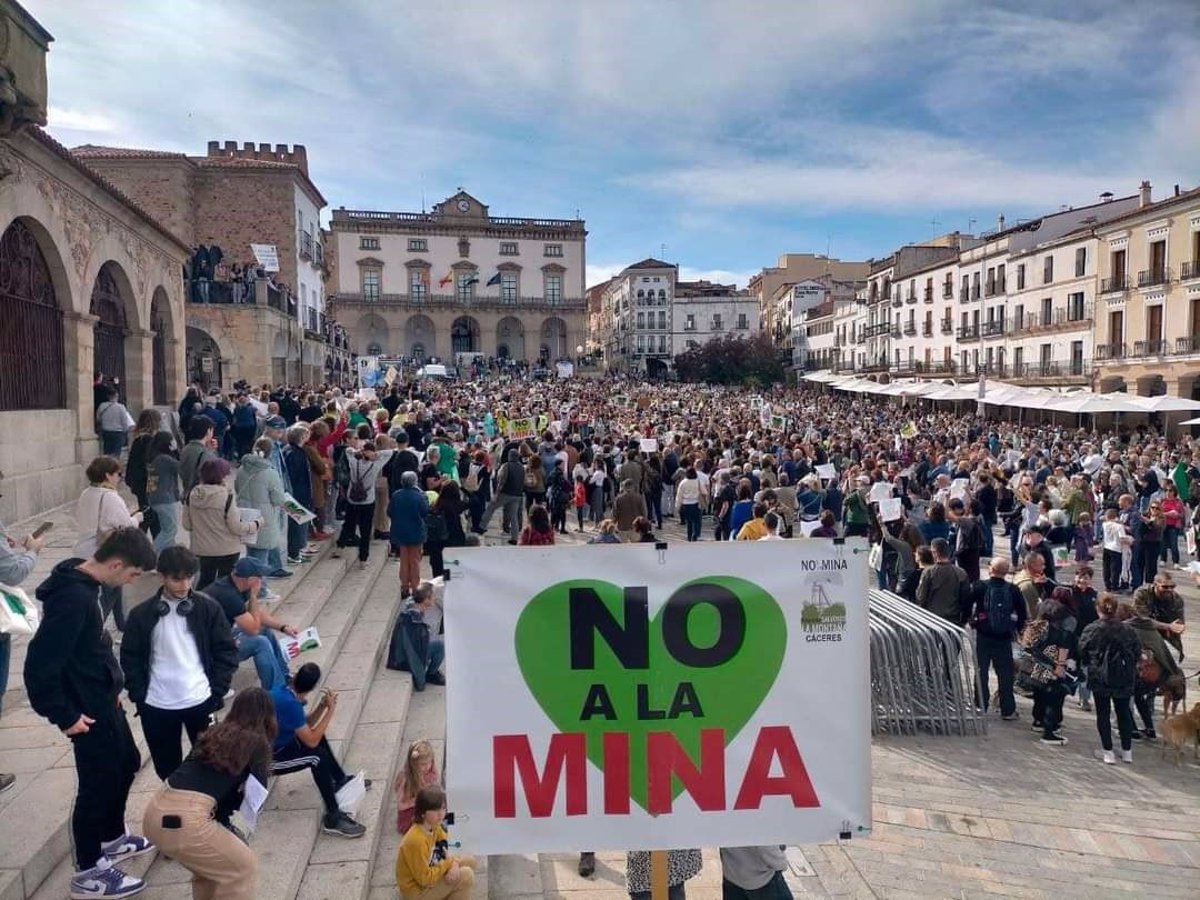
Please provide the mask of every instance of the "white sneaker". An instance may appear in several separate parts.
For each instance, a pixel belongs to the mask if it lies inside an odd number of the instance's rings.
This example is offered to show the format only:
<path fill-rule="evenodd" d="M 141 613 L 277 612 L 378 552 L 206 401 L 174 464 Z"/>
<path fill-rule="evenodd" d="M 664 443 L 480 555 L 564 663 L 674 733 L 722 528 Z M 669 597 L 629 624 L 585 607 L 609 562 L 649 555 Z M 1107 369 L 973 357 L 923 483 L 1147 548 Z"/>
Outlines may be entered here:
<path fill-rule="evenodd" d="M 1122 752 L 1122 758 L 1123 762 L 1128 764 L 1132 764 L 1133 758 L 1132 750 L 1126 750 Z"/>
<path fill-rule="evenodd" d="M 1103 754 L 1103 762 L 1107 765 L 1112 765 L 1116 763 L 1115 751 L 1107 750 Z"/>
<path fill-rule="evenodd" d="M 115 900 L 132 896 L 144 890 L 146 886 L 144 881 L 127 874 L 103 857 L 95 868 L 76 873 L 71 880 L 69 894 L 71 900 L 89 900 L 89 898 L 105 898 L 105 900 Z"/>

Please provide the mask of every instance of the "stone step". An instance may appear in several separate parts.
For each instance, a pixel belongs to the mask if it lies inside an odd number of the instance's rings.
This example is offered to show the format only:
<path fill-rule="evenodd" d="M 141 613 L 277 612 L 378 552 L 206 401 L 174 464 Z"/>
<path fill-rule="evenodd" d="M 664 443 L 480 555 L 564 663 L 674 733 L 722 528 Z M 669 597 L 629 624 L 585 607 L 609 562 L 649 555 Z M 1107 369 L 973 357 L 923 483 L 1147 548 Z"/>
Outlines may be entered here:
<path fill-rule="evenodd" d="M 404 755 L 411 743 L 425 738 L 433 745 L 436 758 L 444 761 L 445 733 L 445 689 L 431 686 L 422 693 L 414 693 L 411 699 L 402 737 L 399 742 L 396 766 L 397 772 L 404 762 Z M 395 827 L 397 804 L 394 792 L 390 791 L 384 801 L 380 816 L 382 823 L 377 845 L 374 850 L 369 873 L 369 892 L 365 895 L 353 894 L 356 899 L 365 896 L 370 900 L 395 900 L 398 894 L 395 878 L 395 863 L 401 838 Z M 473 896 L 479 898 L 486 896 L 486 870 L 481 868 Z M 453 809 L 452 797 L 449 802 Z"/>
<path fill-rule="evenodd" d="M 373 783 L 358 814 L 368 831 L 362 839 L 350 840 L 323 835 L 320 830 L 323 804 L 310 775 L 302 771 L 275 779 L 251 844 L 260 861 L 256 897 L 262 900 L 291 900 L 299 896 L 321 896 L 325 885 L 352 890 L 355 879 L 351 871 L 360 865 L 364 870 L 379 829 L 378 815 L 383 796 L 389 791 L 391 773 L 411 690 L 410 675 L 381 667 L 398 604 L 398 583 L 389 577 L 393 567 L 373 561 L 364 574 L 353 568 L 346 582 L 361 574 L 368 577 L 363 600 L 340 624 L 328 607 L 318 618 L 342 629 L 334 652 L 321 662 L 325 685 L 339 692 L 338 712 L 326 736 L 348 773 L 366 770 Z M 140 896 L 152 900 L 179 897 L 191 875 L 179 864 L 161 857 L 146 868 L 147 890 Z M 311 869 L 313 873 L 307 889 L 303 886 Z"/>
<path fill-rule="evenodd" d="M 0 900 L 19 900 L 63 897 L 73 866 L 70 856 L 69 817 L 75 786 L 72 755 L 64 743 L 56 729 L 43 723 L 53 741 L 49 745 L 57 755 L 55 765 L 35 775 L 0 818 L 0 838 L 19 821 L 25 824 L 20 840 L 0 839 Z M 317 559 L 299 569 L 293 578 L 275 581 L 275 589 L 285 596 L 277 605 L 277 616 L 300 627 L 317 624 L 323 645 L 302 655 L 299 662 L 316 661 L 327 671 L 327 661 L 335 659 L 370 591 L 387 561 L 384 553 L 376 552 L 367 569 L 360 570 L 350 558 L 331 559 L 326 545 Z M 130 720 L 144 762 L 131 790 L 126 818 L 132 829 L 139 823 L 144 805 L 160 783 L 150 763 L 137 718 Z M 233 685 L 240 688 L 257 684 L 252 662 L 247 660 L 240 666 Z M 152 854 L 130 863 L 129 870 L 140 874 L 153 862 Z M 5 884 L 5 870 L 16 870 L 18 877 Z M 20 723 L 19 715 L 35 716 L 27 707 L 12 716 Z M 10 716 L 6 713 L 1 734 L 8 728 Z"/>

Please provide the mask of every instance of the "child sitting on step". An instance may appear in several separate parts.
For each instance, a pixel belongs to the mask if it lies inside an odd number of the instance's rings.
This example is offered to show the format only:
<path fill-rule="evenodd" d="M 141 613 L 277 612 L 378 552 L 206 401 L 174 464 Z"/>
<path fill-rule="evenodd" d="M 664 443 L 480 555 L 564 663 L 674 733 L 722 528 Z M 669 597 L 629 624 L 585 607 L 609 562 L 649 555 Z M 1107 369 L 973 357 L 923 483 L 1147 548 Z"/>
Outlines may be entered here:
<path fill-rule="evenodd" d="M 418 792 L 423 788 L 440 784 L 440 775 L 432 746 L 428 740 L 417 740 L 411 744 L 405 757 L 404 763 L 395 780 L 394 789 L 397 800 L 397 827 L 399 834 L 404 835 L 414 822 L 414 807 Z"/>

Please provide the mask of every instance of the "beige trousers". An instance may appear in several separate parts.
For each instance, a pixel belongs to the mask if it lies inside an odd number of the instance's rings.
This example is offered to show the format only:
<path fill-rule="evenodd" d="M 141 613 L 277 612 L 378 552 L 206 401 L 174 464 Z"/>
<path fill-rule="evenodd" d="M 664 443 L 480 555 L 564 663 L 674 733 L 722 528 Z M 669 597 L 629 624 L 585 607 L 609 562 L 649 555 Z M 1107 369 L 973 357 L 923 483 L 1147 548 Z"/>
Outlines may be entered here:
<path fill-rule="evenodd" d="M 404 900 L 470 900 L 475 879 L 475 874 L 473 870 L 474 859 L 469 857 L 457 857 L 460 867 L 459 879 L 453 884 L 449 884 L 444 877 L 437 883 L 413 895 L 405 895 Z"/>
<path fill-rule="evenodd" d="M 143 818 L 143 833 L 167 856 L 175 860 L 192 872 L 192 900 L 255 900 L 257 861 L 251 849 L 232 833 L 213 819 L 214 799 L 203 793 L 177 790 L 165 785 L 148 803 Z M 180 828 L 168 828 L 163 825 L 163 816 L 177 816 L 180 822 Z"/>

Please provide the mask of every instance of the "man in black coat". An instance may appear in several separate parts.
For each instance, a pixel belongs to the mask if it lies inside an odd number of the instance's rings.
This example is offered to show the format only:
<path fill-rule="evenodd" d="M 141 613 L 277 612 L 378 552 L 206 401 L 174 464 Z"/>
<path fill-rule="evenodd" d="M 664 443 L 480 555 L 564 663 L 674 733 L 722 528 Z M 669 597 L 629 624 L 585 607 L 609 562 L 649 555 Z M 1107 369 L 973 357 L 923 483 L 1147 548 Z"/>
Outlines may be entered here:
<path fill-rule="evenodd" d="M 144 888 L 143 880 L 125 874 L 113 863 L 154 849 L 144 837 L 125 833 L 125 813 L 129 790 L 142 761 L 120 702 L 124 678 L 113 652 L 111 637 L 105 632 L 99 598 L 102 587 L 121 588 L 155 566 L 155 554 L 149 538 L 134 526 L 116 529 L 102 542 L 91 559 L 64 559 L 35 591 L 44 608 L 41 625 L 29 643 L 23 672 L 30 705 L 37 713 L 57 726 L 71 740 L 77 774 L 77 790 L 71 821 L 75 868 L 71 889 L 86 896 L 127 896 Z"/>
<path fill-rule="evenodd" d="M 129 698 L 136 704 L 156 773 L 164 780 L 183 762 L 181 738 L 185 729 L 193 747 L 223 702 L 239 662 L 237 646 L 230 625 L 220 604 L 205 593 L 191 591 L 190 585 L 199 567 L 197 558 L 187 547 L 171 546 L 158 555 L 157 570 L 164 584 L 157 594 L 130 612 L 120 654 Z"/>

